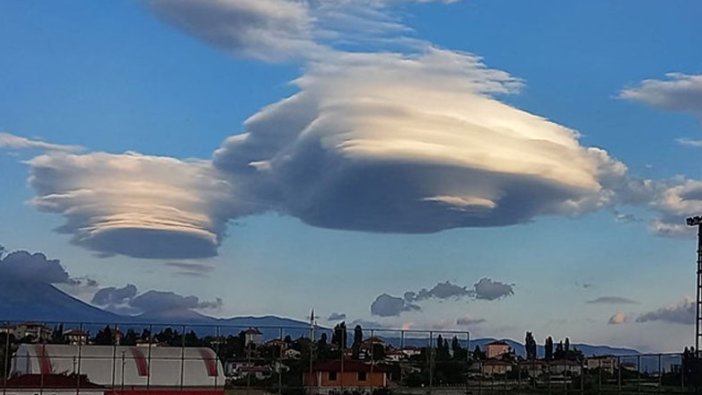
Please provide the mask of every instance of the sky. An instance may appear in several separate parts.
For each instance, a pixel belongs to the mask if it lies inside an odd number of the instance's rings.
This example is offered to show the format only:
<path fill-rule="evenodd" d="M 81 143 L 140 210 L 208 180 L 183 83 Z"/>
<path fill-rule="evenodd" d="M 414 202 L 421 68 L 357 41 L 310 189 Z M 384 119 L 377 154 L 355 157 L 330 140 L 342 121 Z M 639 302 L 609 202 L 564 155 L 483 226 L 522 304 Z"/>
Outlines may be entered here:
<path fill-rule="evenodd" d="M 547 335 L 579 342 L 635 347 L 643 351 L 678 351 L 694 340 L 695 231 L 683 223 L 686 216 L 702 214 L 702 177 L 698 160 L 702 147 L 702 52 L 694 44 L 702 34 L 700 2 L 611 1 L 403 0 L 135 0 L 118 2 L 9 0 L 0 3 L 0 169 L 2 176 L 0 242 L 10 254 L 1 261 L 0 273 L 43 280 L 100 307 L 126 315 L 177 307 L 219 317 L 272 314 L 304 320 L 313 308 L 324 326 L 343 320 L 375 327 L 470 331 L 471 336 L 521 339 L 532 330 L 540 344 Z"/>

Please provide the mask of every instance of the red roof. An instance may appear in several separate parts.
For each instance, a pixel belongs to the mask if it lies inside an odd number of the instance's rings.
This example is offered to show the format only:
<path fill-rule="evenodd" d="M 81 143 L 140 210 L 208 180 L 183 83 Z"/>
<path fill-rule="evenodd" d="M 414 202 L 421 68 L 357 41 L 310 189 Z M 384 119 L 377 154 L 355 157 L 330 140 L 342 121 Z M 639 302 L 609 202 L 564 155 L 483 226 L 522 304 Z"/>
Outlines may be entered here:
<path fill-rule="evenodd" d="M 243 332 L 246 334 L 260 335 L 263 333 L 256 328 L 250 328 Z"/>
<path fill-rule="evenodd" d="M 497 340 L 499 341 L 494 341 L 487 344 L 488 346 L 491 345 L 503 345 L 508 346 L 510 345 L 506 342 L 502 340 Z"/>
<path fill-rule="evenodd" d="M 385 372 L 385 370 L 382 366 L 369 364 L 361 361 L 353 360 L 344 360 L 343 367 L 344 372 L 371 372 L 371 367 L 374 372 Z M 341 360 L 329 360 L 327 361 L 321 361 L 314 365 L 313 370 L 315 371 L 342 372 Z"/>
<path fill-rule="evenodd" d="M 69 388 L 105 388 L 87 380 L 87 375 L 74 375 L 48 374 L 44 375 L 38 374 L 26 374 L 28 375 L 14 376 L 8 379 L 6 383 L 6 388 L 46 388 L 50 389 Z"/>

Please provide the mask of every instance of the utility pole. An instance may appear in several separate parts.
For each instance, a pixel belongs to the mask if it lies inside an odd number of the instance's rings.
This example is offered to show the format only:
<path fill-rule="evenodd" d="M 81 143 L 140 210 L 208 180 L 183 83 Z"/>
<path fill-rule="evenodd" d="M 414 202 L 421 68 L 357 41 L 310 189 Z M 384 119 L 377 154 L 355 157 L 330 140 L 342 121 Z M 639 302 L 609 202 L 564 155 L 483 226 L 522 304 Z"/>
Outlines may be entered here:
<path fill-rule="evenodd" d="M 696 216 L 685 219 L 688 226 L 696 226 L 698 229 L 697 263 L 697 271 L 696 314 L 695 325 L 696 329 L 695 342 L 695 358 L 699 359 L 702 354 L 700 352 L 700 341 L 702 338 L 701 328 L 702 318 L 702 216 Z"/>

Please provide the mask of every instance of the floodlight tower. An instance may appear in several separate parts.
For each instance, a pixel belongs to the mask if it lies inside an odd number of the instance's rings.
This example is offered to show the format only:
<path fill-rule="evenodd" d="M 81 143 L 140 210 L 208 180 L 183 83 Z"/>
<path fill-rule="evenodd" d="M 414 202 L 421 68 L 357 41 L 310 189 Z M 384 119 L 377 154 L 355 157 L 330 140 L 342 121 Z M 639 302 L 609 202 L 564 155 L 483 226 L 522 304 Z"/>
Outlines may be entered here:
<path fill-rule="evenodd" d="M 702 320 L 702 216 L 696 216 L 685 219 L 688 226 L 696 226 L 698 230 L 697 265 L 697 281 L 696 314 L 695 325 L 696 323 L 695 350 L 695 355 L 698 359 L 701 355 L 700 350 L 700 342 L 702 338 L 701 328 Z"/>

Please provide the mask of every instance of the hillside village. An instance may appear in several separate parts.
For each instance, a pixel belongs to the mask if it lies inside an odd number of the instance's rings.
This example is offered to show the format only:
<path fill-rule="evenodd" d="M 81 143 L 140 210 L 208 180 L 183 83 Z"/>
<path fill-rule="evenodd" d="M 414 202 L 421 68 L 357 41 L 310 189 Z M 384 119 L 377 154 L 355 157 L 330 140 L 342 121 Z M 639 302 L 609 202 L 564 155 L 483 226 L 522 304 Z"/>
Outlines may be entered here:
<path fill-rule="evenodd" d="M 480 348 L 449 334 L 437 334 L 424 346 L 399 344 L 376 335 L 367 336 L 360 325 L 349 331 L 342 322 L 328 332 L 311 326 L 309 336 L 266 338 L 260 328 L 250 327 L 225 335 L 200 335 L 194 331 L 182 332 L 167 326 L 153 332 L 133 326 L 122 328 L 106 325 L 93 331 L 60 325 L 49 327 L 35 322 L 0 326 L 0 369 L 10 386 L 25 376 L 81 375 L 94 384 L 106 386 L 125 385 L 136 388 L 144 385 L 144 376 L 151 380 L 163 380 L 164 385 L 174 380 L 180 387 L 233 388 L 256 388 L 273 393 L 299 394 L 384 393 L 426 388 L 453 389 L 470 386 L 491 387 L 549 388 L 554 385 L 575 388 L 609 385 L 620 386 L 632 383 L 655 383 L 659 386 L 693 383 L 693 378 L 685 376 L 684 359 L 668 362 L 657 370 L 642 366 L 641 358 L 634 359 L 608 355 L 586 356 L 566 339 L 555 344 L 550 337 L 546 339 L 544 356 L 538 357 L 533 333 L 527 332 L 525 339 L 526 355 L 519 355 L 507 341 L 495 340 Z M 176 378 L 157 378 L 158 364 L 170 364 L 172 372 L 184 371 L 178 384 Z M 116 363 L 134 367 L 108 377 L 98 371 L 110 369 Z M 201 378 L 196 374 L 204 366 Z"/>

